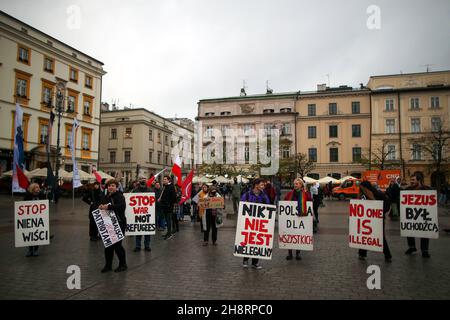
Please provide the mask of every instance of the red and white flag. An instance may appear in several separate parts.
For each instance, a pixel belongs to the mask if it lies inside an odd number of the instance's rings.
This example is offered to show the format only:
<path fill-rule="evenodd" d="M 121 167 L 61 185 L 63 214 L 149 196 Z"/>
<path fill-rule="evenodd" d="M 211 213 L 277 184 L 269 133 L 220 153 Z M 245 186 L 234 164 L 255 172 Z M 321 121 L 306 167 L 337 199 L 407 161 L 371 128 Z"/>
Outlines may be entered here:
<path fill-rule="evenodd" d="M 97 171 L 95 166 L 92 167 L 92 172 L 95 177 L 97 182 L 100 184 L 101 184 L 102 178 L 101 176 Z"/>
<path fill-rule="evenodd" d="M 177 178 L 177 185 L 180 187 L 182 187 L 182 171 L 181 169 L 182 163 L 181 159 L 178 155 L 175 160 L 172 168 L 172 172 Z"/>
<path fill-rule="evenodd" d="M 187 201 L 191 196 L 192 187 L 192 183 L 194 172 L 193 168 L 186 178 L 183 182 L 181 189 L 182 191 L 182 195 L 180 203 L 180 205 Z"/>
<path fill-rule="evenodd" d="M 147 180 L 147 187 L 151 187 L 156 178 L 167 169 L 165 168 L 159 172 L 155 175 L 151 177 Z"/>

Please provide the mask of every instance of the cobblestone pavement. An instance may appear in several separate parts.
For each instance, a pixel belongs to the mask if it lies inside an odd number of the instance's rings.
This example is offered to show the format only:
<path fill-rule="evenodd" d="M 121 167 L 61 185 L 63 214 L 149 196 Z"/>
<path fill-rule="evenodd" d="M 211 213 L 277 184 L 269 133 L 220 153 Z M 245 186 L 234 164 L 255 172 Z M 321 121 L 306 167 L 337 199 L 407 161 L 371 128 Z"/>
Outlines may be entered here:
<path fill-rule="evenodd" d="M 88 206 L 77 199 L 74 213 L 71 199 L 63 199 L 56 207 L 51 208 L 51 233 L 55 235 L 50 246 L 41 246 L 39 257 L 25 258 L 26 248 L 14 248 L 13 215 L 13 199 L 9 196 L 0 196 L 0 247 L 2 253 L 0 267 L 0 299 L 235 299 L 450 299 L 450 236 L 442 231 L 438 240 L 430 240 L 431 259 L 423 259 L 420 254 L 410 257 L 403 254 L 407 248 L 406 239 L 400 237 L 398 222 L 386 220 L 386 234 L 393 256 L 393 263 L 385 263 L 383 255 L 369 252 L 367 261 L 357 260 L 357 250 L 349 248 L 347 243 L 348 223 L 347 213 L 348 201 L 325 201 L 326 207 L 319 210 L 320 220 L 319 231 L 315 236 L 315 248 L 313 252 L 303 252 L 301 261 L 286 261 L 286 250 L 275 248 L 273 260 L 261 262 L 263 270 L 242 269 L 241 259 L 232 256 L 236 221 L 232 217 L 226 220 L 223 228 L 219 229 L 218 246 L 203 247 L 200 226 L 186 221 L 180 223 L 180 231 L 171 240 L 163 241 L 161 231 L 152 237 L 152 252 L 133 253 L 134 238 L 127 238 L 124 242 L 127 254 L 128 272 L 100 274 L 104 261 L 103 243 L 88 241 Z M 382 290 L 368 290 L 366 286 L 368 265 L 380 265 Z M 66 283 L 69 274 L 65 272 L 70 264 L 81 267 L 81 290 L 68 290 Z M 441 229 L 450 227 L 450 218 L 446 209 L 439 209 Z M 115 256 L 114 267 L 119 262 Z"/>

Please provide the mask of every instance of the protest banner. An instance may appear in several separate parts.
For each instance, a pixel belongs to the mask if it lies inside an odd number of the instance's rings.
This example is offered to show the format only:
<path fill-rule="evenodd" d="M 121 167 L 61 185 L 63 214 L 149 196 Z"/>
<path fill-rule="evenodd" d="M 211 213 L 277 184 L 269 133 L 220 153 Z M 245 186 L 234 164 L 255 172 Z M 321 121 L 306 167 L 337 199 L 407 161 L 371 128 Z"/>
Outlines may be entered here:
<path fill-rule="evenodd" d="M 49 200 L 39 200 L 37 201 L 23 201 L 15 202 L 15 247 L 24 247 L 31 246 L 50 245 L 49 219 Z"/>
<path fill-rule="evenodd" d="M 437 196 L 436 190 L 406 190 L 400 192 L 400 229 L 402 237 L 412 237 L 437 239 L 439 236 L 438 219 Z"/>
<path fill-rule="evenodd" d="M 114 211 L 108 210 L 103 210 L 97 209 L 92 212 L 93 217 L 96 224 L 105 247 L 106 248 L 124 239 L 124 235 L 121 230 L 119 225 L 118 220 Z"/>
<path fill-rule="evenodd" d="M 276 212 L 276 206 L 273 205 L 259 204 L 241 201 L 239 205 L 238 218 L 236 232 L 234 251 L 234 256 L 241 257 L 256 258 L 269 260 L 272 258 L 273 248 L 273 241 Z"/>
<path fill-rule="evenodd" d="M 311 201 L 306 201 L 306 208 L 307 216 L 298 216 L 298 205 L 297 201 L 279 201 L 278 206 L 279 246 L 280 249 L 290 249 L 312 251 L 313 249 L 313 205 Z"/>
<path fill-rule="evenodd" d="M 200 208 L 209 209 L 223 209 L 224 207 L 224 198 L 222 197 L 215 197 L 211 198 L 207 197 L 207 198 L 200 199 L 199 198 L 198 205 Z"/>
<path fill-rule="evenodd" d="M 126 193 L 124 195 L 126 203 L 126 208 L 125 213 L 127 221 L 126 231 L 125 232 L 126 236 L 145 235 L 156 235 L 156 227 L 155 218 L 156 210 L 155 193 Z"/>
<path fill-rule="evenodd" d="M 351 248 L 355 248 L 378 252 L 383 252 L 383 201 L 375 200 L 356 200 L 352 199 L 350 202 L 349 211 L 349 245 Z"/>

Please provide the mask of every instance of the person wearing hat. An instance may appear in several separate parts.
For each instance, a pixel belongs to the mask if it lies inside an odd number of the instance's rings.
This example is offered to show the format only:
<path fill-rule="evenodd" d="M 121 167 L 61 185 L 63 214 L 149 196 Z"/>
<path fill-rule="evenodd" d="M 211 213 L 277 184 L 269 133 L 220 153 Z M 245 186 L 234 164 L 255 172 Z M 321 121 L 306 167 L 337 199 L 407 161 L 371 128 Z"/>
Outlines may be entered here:
<path fill-rule="evenodd" d="M 147 193 L 152 191 L 147 187 L 147 180 L 144 176 L 139 177 L 139 178 L 137 186 L 132 190 L 132 193 Z M 141 250 L 142 236 L 143 235 L 136 235 L 135 238 L 135 247 L 134 252 L 138 252 Z M 144 235 L 144 243 L 145 251 L 151 252 L 150 243 L 150 239 L 151 241 L 150 235 Z"/>
<path fill-rule="evenodd" d="M 392 262 L 392 257 L 387 241 L 385 234 L 385 225 L 384 223 L 386 215 L 389 211 L 390 207 L 390 203 L 384 193 L 378 190 L 368 181 L 362 181 L 359 187 L 360 191 L 359 198 L 369 200 L 379 200 L 383 201 L 383 251 L 385 258 L 385 262 Z M 367 256 L 367 250 L 359 249 L 359 260 L 365 260 Z"/>
<path fill-rule="evenodd" d="M 89 235 L 91 241 L 96 241 L 101 239 L 99 235 L 97 226 L 93 217 L 92 212 L 96 210 L 100 204 L 102 193 L 100 189 L 100 183 L 96 181 L 93 185 L 93 189 L 86 189 L 84 194 L 82 200 L 90 206 L 89 211 Z"/>

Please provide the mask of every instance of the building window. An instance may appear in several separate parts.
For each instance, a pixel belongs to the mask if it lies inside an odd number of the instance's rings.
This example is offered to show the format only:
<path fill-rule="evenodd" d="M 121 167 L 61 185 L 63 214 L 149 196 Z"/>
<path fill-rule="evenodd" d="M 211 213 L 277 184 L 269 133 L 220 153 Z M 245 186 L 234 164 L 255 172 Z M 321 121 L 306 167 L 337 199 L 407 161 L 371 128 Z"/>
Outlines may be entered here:
<path fill-rule="evenodd" d="M 229 125 L 222 125 L 221 130 L 222 136 L 227 137 L 229 135 L 229 131 L 230 127 Z"/>
<path fill-rule="evenodd" d="M 42 144 L 47 144 L 47 142 L 49 131 L 48 133 L 49 126 L 48 121 L 43 120 L 39 120 L 39 143 Z"/>
<path fill-rule="evenodd" d="M 245 144 L 244 153 L 244 158 L 245 162 L 249 162 L 250 152 L 250 148 L 248 143 Z"/>
<path fill-rule="evenodd" d="M 153 151 L 149 151 L 149 162 L 152 163 L 153 161 Z"/>
<path fill-rule="evenodd" d="M 206 136 L 207 137 L 212 137 L 213 133 L 213 126 L 206 126 L 206 132 L 205 130 Z"/>
<path fill-rule="evenodd" d="M 54 72 L 54 59 L 48 57 L 44 57 L 44 71 L 48 72 L 53 74 Z"/>
<path fill-rule="evenodd" d="M 290 123 L 283 123 L 282 126 L 282 135 L 287 135 L 291 133 L 290 127 L 291 129 Z"/>
<path fill-rule="evenodd" d="M 90 137 L 88 133 L 87 132 L 83 132 L 82 137 L 82 149 L 85 150 L 90 150 Z"/>
<path fill-rule="evenodd" d="M 28 48 L 22 45 L 18 45 L 17 61 L 25 64 L 30 65 L 31 61 L 31 50 Z"/>
<path fill-rule="evenodd" d="M 131 151 L 127 151 L 129 150 L 125 151 L 124 152 L 124 162 L 126 163 L 130 163 L 131 161 Z"/>
<path fill-rule="evenodd" d="M 392 112 L 390 111 L 394 111 L 394 100 L 392 99 L 386 99 L 385 102 L 385 111 Z"/>
<path fill-rule="evenodd" d="M 27 96 L 27 91 L 28 83 L 27 81 L 22 79 L 18 79 L 17 86 L 17 90 L 16 92 L 17 96 L 26 98 Z"/>
<path fill-rule="evenodd" d="M 151 129 L 149 129 L 149 141 L 153 141 L 153 130 Z"/>
<path fill-rule="evenodd" d="M 231 115 L 231 112 L 227 111 L 223 111 L 225 112 L 221 112 L 222 117 L 223 116 L 227 116 Z"/>
<path fill-rule="evenodd" d="M 395 133 L 395 119 L 388 119 L 386 120 L 385 133 Z"/>
<path fill-rule="evenodd" d="M 361 159 L 361 148 L 359 147 L 354 147 L 352 150 L 352 156 L 353 162 L 359 162 Z"/>
<path fill-rule="evenodd" d="M 420 123 L 420 119 L 418 118 L 414 118 L 412 119 L 411 120 L 411 132 L 414 133 L 419 133 L 421 132 Z"/>
<path fill-rule="evenodd" d="M 396 159 L 396 146 L 394 145 L 388 145 L 388 151 L 386 159 L 391 161 Z"/>
<path fill-rule="evenodd" d="M 316 126 L 309 126 L 308 129 L 308 138 L 311 139 L 315 139 L 317 137 Z"/>
<path fill-rule="evenodd" d="M 352 104 L 352 114 L 360 114 L 360 102 L 358 101 L 353 101 Z"/>
<path fill-rule="evenodd" d="M 157 158 L 158 162 L 156 163 L 161 164 L 161 156 L 162 156 L 161 152 L 158 152 L 158 160 Z"/>
<path fill-rule="evenodd" d="M 92 132 L 93 130 L 89 128 L 82 128 L 82 139 L 81 144 L 82 150 L 81 154 L 82 158 L 90 158 L 91 154 L 90 149 L 91 151 L 91 142 Z"/>
<path fill-rule="evenodd" d="M 16 70 L 15 71 L 15 94 L 14 99 L 15 97 L 15 102 L 17 102 L 24 105 L 28 105 L 29 100 L 30 96 L 30 79 L 32 75 L 22 71 Z"/>
<path fill-rule="evenodd" d="M 127 127 L 125 130 L 125 138 L 131 138 L 132 134 L 132 129 L 131 127 Z"/>
<path fill-rule="evenodd" d="M 281 108 L 280 111 L 282 113 L 287 113 L 291 112 L 292 109 L 290 108 Z"/>
<path fill-rule="evenodd" d="M 308 151 L 309 161 L 312 162 L 317 162 L 317 148 L 309 148 Z"/>
<path fill-rule="evenodd" d="M 329 103 L 329 115 L 337 115 L 337 103 Z"/>
<path fill-rule="evenodd" d="M 116 163 L 116 153 L 115 151 L 111 151 L 110 154 L 110 163 Z"/>
<path fill-rule="evenodd" d="M 329 150 L 330 158 L 330 162 L 338 162 L 338 148 L 330 148 Z"/>
<path fill-rule="evenodd" d="M 85 87 L 87 88 L 91 88 L 92 90 L 93 78 L 91 76 L 87 75 L 85 75 Z"/>
<path fill-rule="evenodd" d="M 50 82 L 42 80 L 42 101 L 41 105 L 47 107 L 51 107 L 52 102 L 52 98 L 54 90 L 54 84 Z"/>
<path fill-rule="evenodd" d="M 251 134 L 253 130 L 253 125 L 249 124 L 245 124 L 243 128 L 244 134 L 245 136 L 246 134 L 246 136 Z"/>
<path fill-rule="evenodd" d="M 274 113 L 274 109 L 264 109 L 263 112 L 265 114 L 270 113 Z"/>
<path fill-rule="evenodd" d="M 432 154 L 431 154 L 434 161 L 438 160 L 440 157 L 442 160 L 442 154 L 440 156 L 440 152 L 441 154 L 442 152 L 442 148 L 440 148 L 438 143 L 434 143 L 432 149 Z"/>
<path fill-rule="evenodd" d="M 441 118 L 439 117 L 432 117 L 431 120 L 431 126 L 432 132 L 439 132 L 441 129 Z"/>
<path fill-rule="evenodd" d="M 111 132 L 110 139 L 115 140 L 117 139 L 117 129 L 115 128 L 111 128 Z"/>
<path fill-rule="evenodd" d="M 282 147 L 282 158 L 284 159 L 288 159 L 290 156 L 290 146 L 284 145 Z"/>
<path fill-rule="evenodd" d="M 216 115 L 215 114 L 214 112 L 208 112 L 210 113 L 205 113 L 206 118 L 207 117 Z"/>
<path fill-rule="evenodd" d="M 69 70 L 69 77 L 70 81 L 78 83 L 78 70 L 74 69 L 76 68 L 70 67 Z"/>
<path fill-rule="evenodd" d="M 168 146 L 169 144 L 168 139 L 168 135 L 165 135 L 165 145 Z M 166 162 L 167 164 L 167 161 Z"/>
<path fill-rule="evenodd" d="M 411 98 L 410 101 L 410 108 L 411 110 L 415 110 L 419 109 L 420 105 L 419 107 L 419 98 Z"/>
<path fill-rule="evenodd" d="M 83 98 L 83 115 L 90 116 L 92 116 L 93 112 L 92 111 L 92 102 L 93 98 L 89 96 L 84 95 Z"/>
<path fill-rule="evenodd" d="M 352 137 L 361 137 L 361 125 L 352 125 Z"/>
<path fill-rule="evenodd" d="M 440 101 L 439 97 L 431 97 L 431 108 L 439 108 L 440 106 Z"/>
<path fill-rule="evenodd" d="M 77 97 L 73 95 L 69 95 L 68 98 L 68 102 L 67 111 L 73 113 L 71 112 L 75 112 Z"/>
<path fill-rule="evenodd" d="M 161 134 L 159 131 L 157 134 L 157 143 L 161 144 Z M 159 160 L 158 163 L 160 163 Z"/>
<path fill-rule="evenodd" d="M 308 104 L 308 116 L 316 116 L 316 104 Z"/>
<path fill-rule="evenodd" d="M 338 126 L 336 125 L 330 125 L 329 128 L 329 137 L 332 138 L 337 138 L 338 136 Z"/>
<path fill-rule="evenodd" d="M 422 157 L 421 152 L 422 154 L 421 146 L 418 144 L 413 144 L 412 151 L 412 160 L 421 160 Z"/>
<path fill-rule="evenodd" d="M 168 160 L 169 162 L 168 157 L 168 153 L 165 153 L 165 164 L 168 165 L 169 165 L 169 163 Z"/>

